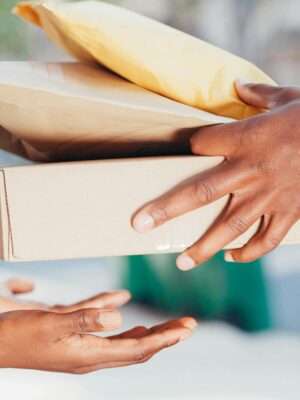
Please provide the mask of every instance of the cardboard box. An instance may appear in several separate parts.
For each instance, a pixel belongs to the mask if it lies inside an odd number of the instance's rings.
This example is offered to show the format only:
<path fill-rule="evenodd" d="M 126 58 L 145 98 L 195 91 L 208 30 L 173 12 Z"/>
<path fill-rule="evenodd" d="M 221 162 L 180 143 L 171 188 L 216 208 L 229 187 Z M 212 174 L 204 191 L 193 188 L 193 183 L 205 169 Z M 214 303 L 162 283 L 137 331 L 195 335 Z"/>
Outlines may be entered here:
<path fill-rule="evenodd" d="M 71 163 L 37 165 L 3 168 L 0 173 L 1 239 L 1 258 L 10 261 L 22 261 L 144 254 L 174 252 L 180 252 L 199 238 L 214 220 L 226 204 L 226 198 L 170 222 L 144 235 L 135 232 L 131 226 L 131 218 L 138 208 L 188 178 L 221 162 L 221 158 L 188 157 L 178 157 L 77 162 Z M 300 224 L 298 223 L 287 236 L 283 243 L 300 243 Z M 253 234 L 256 228 L 254 228 L 238 239 L 234 244 L 240 246 Z"/>
<path fill-rule="evenodd" d="M 4 62 L 0 62 L 0 124 L 14 136 L 28 158 L 38 161 L 57 161 L 80 160 L 119 157 L 180 154 L 189 154 L 189 138 L 200 126 L 226 122 L 230 119 L 217 116 L 173 101 L 139 87 L 96 65 L 77 63 Z"/>

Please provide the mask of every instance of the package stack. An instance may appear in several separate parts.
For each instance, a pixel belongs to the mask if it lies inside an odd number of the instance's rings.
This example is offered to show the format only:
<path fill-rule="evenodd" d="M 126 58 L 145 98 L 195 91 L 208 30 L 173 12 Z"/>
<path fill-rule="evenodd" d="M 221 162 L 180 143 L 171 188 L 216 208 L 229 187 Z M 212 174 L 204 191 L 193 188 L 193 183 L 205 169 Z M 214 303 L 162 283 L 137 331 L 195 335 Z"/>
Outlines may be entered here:
<path fill-rule="evenodd" d="M 175 220 L 146 235 L 137 234 L 131 227 L 132 215 L 144 204 L 192 176 L 222 162 L 223 158 L 201 158 L 190 155 L 189 138 L 202 126 L 228 122 L 261 112 L 243 104 L 236 94 L 233 83 L 238 77 L 254 82 L 274 83 L 264 73 L 248 62 L 193 37 L 150 19 L 122 8 L 98 1 L 67 3 L 44 1 L 33 2 L 29 1 L 16 6 L 13 13 L 42 28 L 54 42 L 78 61 L 68 63 L 6 62 L 0 63 L 0 122 L 1 126 L 0 147 L 39 162 L 31 166 L 3 168 L 0 175 L 1 240 L 0 255 L 2 259 L 20 261 L 177 252 L 192 244 L 210 225 L 227 202 L 226 198 Z M 291 231 L 286 241 L 295 242 L 295 232 Z M 252 233 L 248 232 L 236 245 L 242 244 Z"/>

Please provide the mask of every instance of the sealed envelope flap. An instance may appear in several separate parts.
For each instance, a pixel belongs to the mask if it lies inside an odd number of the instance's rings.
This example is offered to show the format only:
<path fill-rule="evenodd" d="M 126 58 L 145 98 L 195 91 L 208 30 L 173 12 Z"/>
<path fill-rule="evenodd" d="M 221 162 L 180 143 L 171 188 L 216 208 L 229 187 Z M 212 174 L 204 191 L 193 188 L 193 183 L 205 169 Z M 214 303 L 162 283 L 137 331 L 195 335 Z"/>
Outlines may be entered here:
<path fill-rule="evenodd" d="M 227 122 L 227 118 L 221 117 L 178 103 L 137 86 L 96 65 L 77 63 L 4 62 L 0 62 L 0 121 L 3 126 L 21 140 L 29 158 L 41 161 L 67 160 L 119 156 L 135 156 L 151 154 L 184 154 L 188 149 L 188 139 L 199 126 Z"/>
<path fill-rule="evenodd" d="M 236 94 L 233 83 L 236 79 L 242 78 L 253 82 L 275 84 L 270 78 L 251 63 L 189 35 L 146 17 L 117 6 L 98 1 L 88 1 L 72 3 L 66 3 L 58 1 L 31 1 L 17 4 L 14 12 L 21 17 L 42 27 L 53 41 L 65 50 L 82 60 L 96 60 L 108 68 L 138 85 L 182 103 L 216 114 L 238 119 L 253 115 L 259 111 L 242 103 Z"/>
<path fill-rule="evenodd" d="M 174 252 L 180 252 L 199 238 L 215 219 L 226 204 L 226 198 L 174 220 L 144 235 L 135 232 L 131 226 L 131 218 L 139 207 L 195 174 L 212 167 L 223 161 L 219 158 L 203 158 L 191 157 L 137 159 L 40 165 L 8 168 L 4 169 L 6 194 L 11 240 L 9 259 L 22 261 L 35 260 L 77 258 Z M 299 223 L 285 239 L 285 243 L 300 242 Z M 254 228 L 237 240 L 234 245 L 241 245 L 255 232 Z"/>

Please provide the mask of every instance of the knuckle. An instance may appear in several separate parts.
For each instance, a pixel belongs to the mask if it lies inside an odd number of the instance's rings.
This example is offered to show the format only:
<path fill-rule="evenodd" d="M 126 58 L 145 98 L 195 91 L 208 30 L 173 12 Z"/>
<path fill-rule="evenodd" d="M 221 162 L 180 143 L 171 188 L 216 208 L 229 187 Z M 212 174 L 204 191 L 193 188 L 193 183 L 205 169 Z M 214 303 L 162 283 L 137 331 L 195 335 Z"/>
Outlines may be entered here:
<path fill-rule="evenodd" d="M 145 361 L 147 358 L 147 352 L 143 349 L 139 349 L 139 350 L 135 352 L 133 356 L 133 360 L 134 362 L 139 364 L 145 362 Z"/>
<path fill-rule="evenodd" d="M 139 352 L 135 354 L 134 361 L 137 363 L 142 363 L 145 359 L 146 358 L 144 352 Z"/>
<path fill-rule="evenodd" d="M 248 228 L 247 224 L 244 218 L 240 217 L 232 217 L 228 222 L 228 226 L 230 230 L 233 234 L 242 234 L 246 232 Z"/>
<path fill-rule="evenodd" d="M 271 178 L 275 175 L 273 174 L 278 172 L 278 165 L 275 160 L 265 159 L 261 159 L 256 160 L 255 161 L 250 163 L 246 162 L 244 165 L 248 174 L 249 178 L 254 178 L 255 176 L 256 182 L 261 182 L 265 179 L 267 178 Z"/>
<path fill-rule="evenodd" d="M 155 222 L 155 224 L 160 224 L 168 220 L 169 216 L 168 210 L 166 206 L 165 207 L 161 206 L 157 206 L 159 207 L 154 210 L 153 210 L 151 214 Z"/>
<path fill-rule="evenodd" d="M 281 240 L 280 238 L 272 234 L 273 235 L 268 235 L 265 237 L 264 244 L 265 248 L 269 251 L 275 249 L 280 244 Z"/>
<path fill-rule="evenodd" d="M 256 168 L 257 172 L 261 175 L 261 174 L 268 175 L 273 170 L 271 162 L 267 160 L 259 160 L 256 164 Z"/>
<path fill-rule="evenodd" d="M 84 311 L 86 310 L 81 310 L 73 314 L 73 317 L 72 322 L 74 330 L 79 331 L 84 331 L 90 326 L 91 322 L 91 321 L 86 312 Z"/>
<path fill-rule="evenodd" d="M 214 187 L 206 182 L 200 181 L 202 182 L 195 182 L 192 187 L 192 196 L 194 200 L 195 204 L 206 204 L 212 201 L 215 193 L 215 191 Z"/>

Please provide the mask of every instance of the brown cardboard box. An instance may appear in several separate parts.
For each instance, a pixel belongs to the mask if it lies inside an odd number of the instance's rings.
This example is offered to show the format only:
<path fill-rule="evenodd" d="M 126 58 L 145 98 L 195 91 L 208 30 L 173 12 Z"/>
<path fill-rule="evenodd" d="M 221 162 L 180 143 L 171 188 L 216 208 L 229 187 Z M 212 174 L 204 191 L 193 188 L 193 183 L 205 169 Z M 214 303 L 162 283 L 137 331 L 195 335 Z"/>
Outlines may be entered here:
<path fill-rule="evenodd" d="M 231 119 L 217 116 L 173 101 L 139 87 L 96 65 L 77 63 L 2 62 L 0 66 L 0 125 L 13 134 L 29 158 L 38 161 L 60 161 L 135 156 L 179 154 L 189 154 L 188 140 L 199 126 L 227 122 Z"/>
<path fill-rule="evenodd" d="M 221 158 L 185 157 L 173 157 L 130 159 L 49 164 L 3 168 L 0 174 L 1 236 L 0 256 L 3 260 L 20 261 L 142 254 L 173 252 L 181 251 L 198 239 L 218 215 L 226 203 L 226 198 L 170 222 L 147 234 L 138 234 L 131 228 L 131 218 L 139 207 L 188 178 L 221 162 Z M 290 231 L 283 243 L 300 243 L 300 223 Z M 234 245 L 241 245 L 255 232 L 254 228 L 237 240 Z"/>

